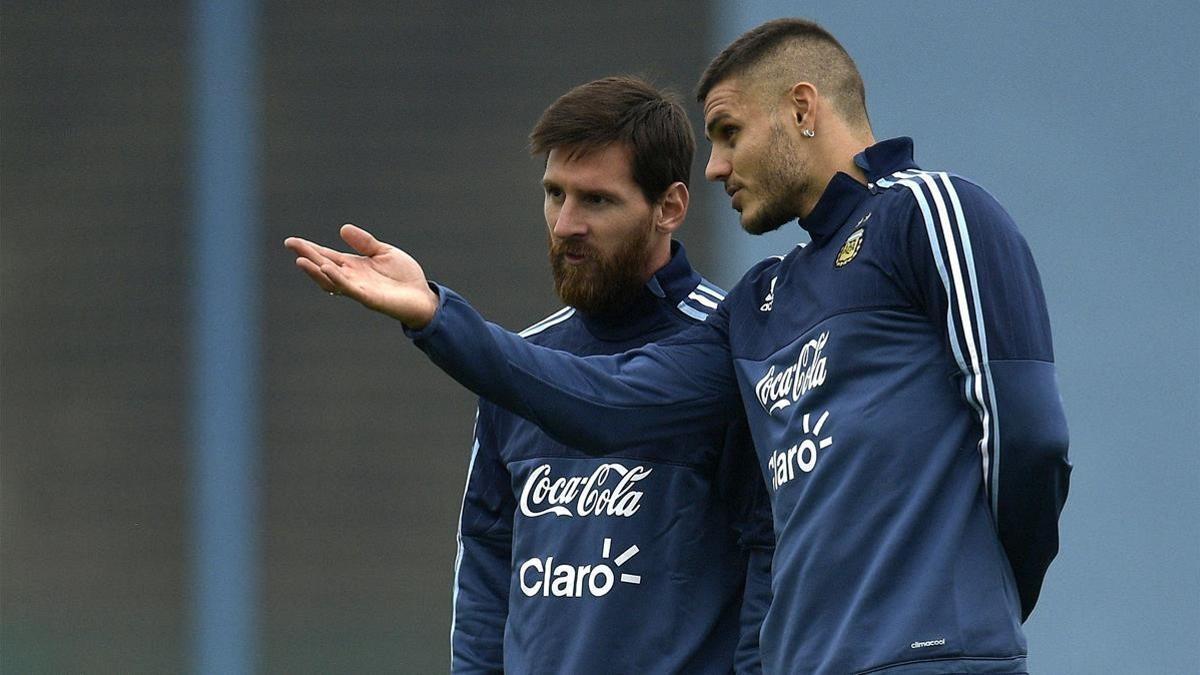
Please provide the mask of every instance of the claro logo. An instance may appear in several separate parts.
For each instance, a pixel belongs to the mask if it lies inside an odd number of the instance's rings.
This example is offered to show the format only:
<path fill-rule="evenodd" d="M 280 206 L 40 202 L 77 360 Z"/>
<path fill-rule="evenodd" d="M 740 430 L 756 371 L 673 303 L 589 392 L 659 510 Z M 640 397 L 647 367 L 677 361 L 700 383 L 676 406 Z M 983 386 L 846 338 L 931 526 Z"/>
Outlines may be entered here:
<path fill-rule="evenodd" d="M 606 463 L 597 467 L 590 476 L 569 476 L 551 477 L 551 465 L 543 464 L 534 469 L 526 481 L 520 498 L 520 512 L 527 517 L 537 517 L 549 514 L 568 517 L 606 516 L 630 517 L 638 512 L 643 492 L 633 488 L 636 484 L 651 474 L 652 470 L 639 465 L 629 469 L 620 463 Z"/>
<path fill-rule="evenodd" d="M 829 337 L 828 330 L 803 345 L 795 361 L 780 369 L 773 364 L 755 386 L 756 397 L 763 409 L 771 415 L 797 401 L 808 392 L 824 384 L 827 376 L 826 361 L 823 351 Z"/>
<path fill-rule="evenodd" d="M 612 539 L 604 538 L 601 557 L 604 562 L 582 565 L 575 565 L 568 563 L 555 563 L 554 556 L 528 559 L 520 565 L 518 574 L 521 591 L 527 598 L 536 596 L 576 598 L 581 597 L 603 597 L 612 590 L 616 582 L 633 585 L 641 585 L 642 578 L 640 574 L 623 573 L 618 570 L 638 554 L 640 548 L 636 545 L 629 546 L 613 560 L 611 564 L 607 563 L 612 551 Z"/>

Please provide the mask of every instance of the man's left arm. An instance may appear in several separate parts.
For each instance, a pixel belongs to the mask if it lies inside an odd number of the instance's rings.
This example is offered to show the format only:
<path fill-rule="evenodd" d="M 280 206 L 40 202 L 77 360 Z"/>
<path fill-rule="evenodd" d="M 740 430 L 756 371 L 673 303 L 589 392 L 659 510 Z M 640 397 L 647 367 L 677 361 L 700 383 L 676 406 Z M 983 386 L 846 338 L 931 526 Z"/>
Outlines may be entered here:
<path fill-rule="evenodd" d="M 717 485 L 722 500 L 728 507 L 731 525 L 747 561 L 747 569 L 739 619 L 740 634 L 735 659 L 735 672 L 739 674 L 762 673 L 759 645 L 759 636 L 762 623 L 771 601 L 771 567 L 774 550 L 774 538 L 770 502 L 746 421 L 741 416 L 728 427 L 723 454 L 718 468 Z"/>
<path fill-rule="evenodd" d="M 1024 619 L 1028 617 L 1037 600 L 1046 570 L 1058 551 L 1058 518 L 1067 496 L 1071 466 L 1067 458 L 1068 434 L 1055 369 L 1049 319 L 1040 279 L 1030 249 L 1007 212 L 986 191 L 967 181 L 932 172 L 902 182 L 916 197 L 908 236 L 909 259 L 917 286 L 923 286 L 928 316 L 939 326 L 964 378 L 962 394 L 982 427 L 980 450 L 985 464 L 986 490 L 999 536 L 1015 575 Z"/>

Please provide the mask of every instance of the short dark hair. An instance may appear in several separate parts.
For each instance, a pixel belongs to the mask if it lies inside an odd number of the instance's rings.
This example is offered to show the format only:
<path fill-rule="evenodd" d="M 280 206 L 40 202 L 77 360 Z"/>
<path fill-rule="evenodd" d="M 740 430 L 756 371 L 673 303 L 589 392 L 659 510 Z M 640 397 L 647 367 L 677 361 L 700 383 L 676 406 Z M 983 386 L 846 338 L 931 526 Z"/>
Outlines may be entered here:
<path fill-rule="evenodd" d="M 843 117 L 849 122 L 869 124 L 866 108 L 864 82 L 852 58 L 835 37 L 817 23 L 802 18 L 783 18 L 766 22 L 743 34 L 721 52 L 707 67 L 696 88 L 696 99 L 702 103 L 717 84 L 729 78 L 743 75 L 757 66 L 786 57 L 788 62 L 772 64 L 797 80 L 808 79 L 830 97 Z M 783 54 L 784 49 L 794 45 L 801 51 L 791 57 Z"/>
<path fill-rule="evenodd" d="M 572 156 L 588 153 L 618 143 L 627 145 L 632 152 L 632 177 L 649 202 L 656 202 L 675 181 L 688 184 L 695 147 L 694 134 L 686 113 L 672 94 L 658 89 L 643 79 L 632 76 L 616 76 L 599 79 L 573 88 L 546 109 L 530 134 L 530 150 L 532 154 L 542 154 L 556 148 L 568 149 Z"/>

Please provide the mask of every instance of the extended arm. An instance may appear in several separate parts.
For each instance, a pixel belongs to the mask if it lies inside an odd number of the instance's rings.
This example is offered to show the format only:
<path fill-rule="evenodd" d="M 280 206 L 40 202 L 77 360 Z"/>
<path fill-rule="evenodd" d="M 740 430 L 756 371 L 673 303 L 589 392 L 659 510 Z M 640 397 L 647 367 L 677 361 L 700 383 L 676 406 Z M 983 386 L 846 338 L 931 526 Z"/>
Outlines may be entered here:
<path fill-rule="evenodd" d="M 351 225 L 344 226 L 340 234 L 360 255 L 341 253 L 298 238 L 288 238 L 284 244 L 298 256 L 297 263 L 324 291 L 349 296 L 366 306 L 401 321 L 423 351 L 446 372 L 472 391 L 534 422 L 561 443 L 599 453 L 627 444 L 631 435 L 649 440 L 669 436 L 678 425 L 718 429 L 739 411 L 737 389 L 720 310 L 705 323 L 661 343 L 613 357 L 582 357 L 530 344 L 518 336 L 485 321 L 465 300 L 445 287 L 434 293 L 418 264 L 404 252 Z"/>
<path fill-rule="evenodd" d="M 980 448 L 987 493 L 1000 538 L 1016 578 L 1024 619 L 1033 610 L 1048 566 L 1058 551 L 1058 518 L 1067 496 L 1069 472 L 1067 428 L 1056 379 L 1048 315 L 1039 277 L 1029 248 L 1010 217 L 990 195 L 973 184 L 941 174 L 923 174 L 901 182 L 917 199 L 908 239 L 912 279 L 934 323 L 942 328 L 947 344 L 963 376 L 962 394 L 981 425 Z"/>
<path fill-rule="evenodd" d="M 509 474 L 500 458 L 492 428 L 491 409 L 481 402 L 460 517 L 452 613 L 452 673 L 503 673 L 503 642 L 511 577 L 512 526 L 515 506 Z"/>
<path fill-rule="evenodd" d="M 678 428 L 721 430 L 741 410 L 728 349 L 718 326 L 700 325 L 666 340 L 618 355 L 584 357 L 536 345 L 483 319 L 464 299 L 445 287 L 440 289 L 441 306 L 427 329 L 409 334 L 431 360 L 468 389 L 531 421 L 559 441 L 586 451 L 602 453 L 628 444 L 629 437 L 650 441 L 672 436 Z"/>

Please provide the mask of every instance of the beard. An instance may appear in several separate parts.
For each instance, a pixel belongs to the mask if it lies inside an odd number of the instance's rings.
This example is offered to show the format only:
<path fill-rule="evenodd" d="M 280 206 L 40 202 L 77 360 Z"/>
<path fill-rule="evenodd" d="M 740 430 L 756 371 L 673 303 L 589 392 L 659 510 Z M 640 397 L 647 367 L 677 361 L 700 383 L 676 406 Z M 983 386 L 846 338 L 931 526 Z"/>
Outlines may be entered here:
<path fill-rule="evenodd" d="M 760 184 L 757 191 L 761 194 L 761 204 L 752 218 L 743 222 L 742 227 L 748 234 L 759 235 L 769 233 L 798 218 L 796 204 L 801 203 L 801 197 L 811 189 L 811 180 L 806 177 L 808 164 L 794 141 L 777 122 L 772 127 L 763 159 Z"/>
<path fill-rule="evenodd" d="M 644 275 L 651 253 L 649 245 L 651 230 L 649 223 L 639 233 L 622 241 L 617 249 L 607 256 L 583 240 L 571 238 L 560 240 L 549 237 L 549 255 L 556 293 L 564 303 L 588 314 L 611 315 L 620 313 L 641 296 L 646 281 Z M 565 259 L 568 253 L 584 255 L 586 260 L 579 264 L 571 264 Z"/>

